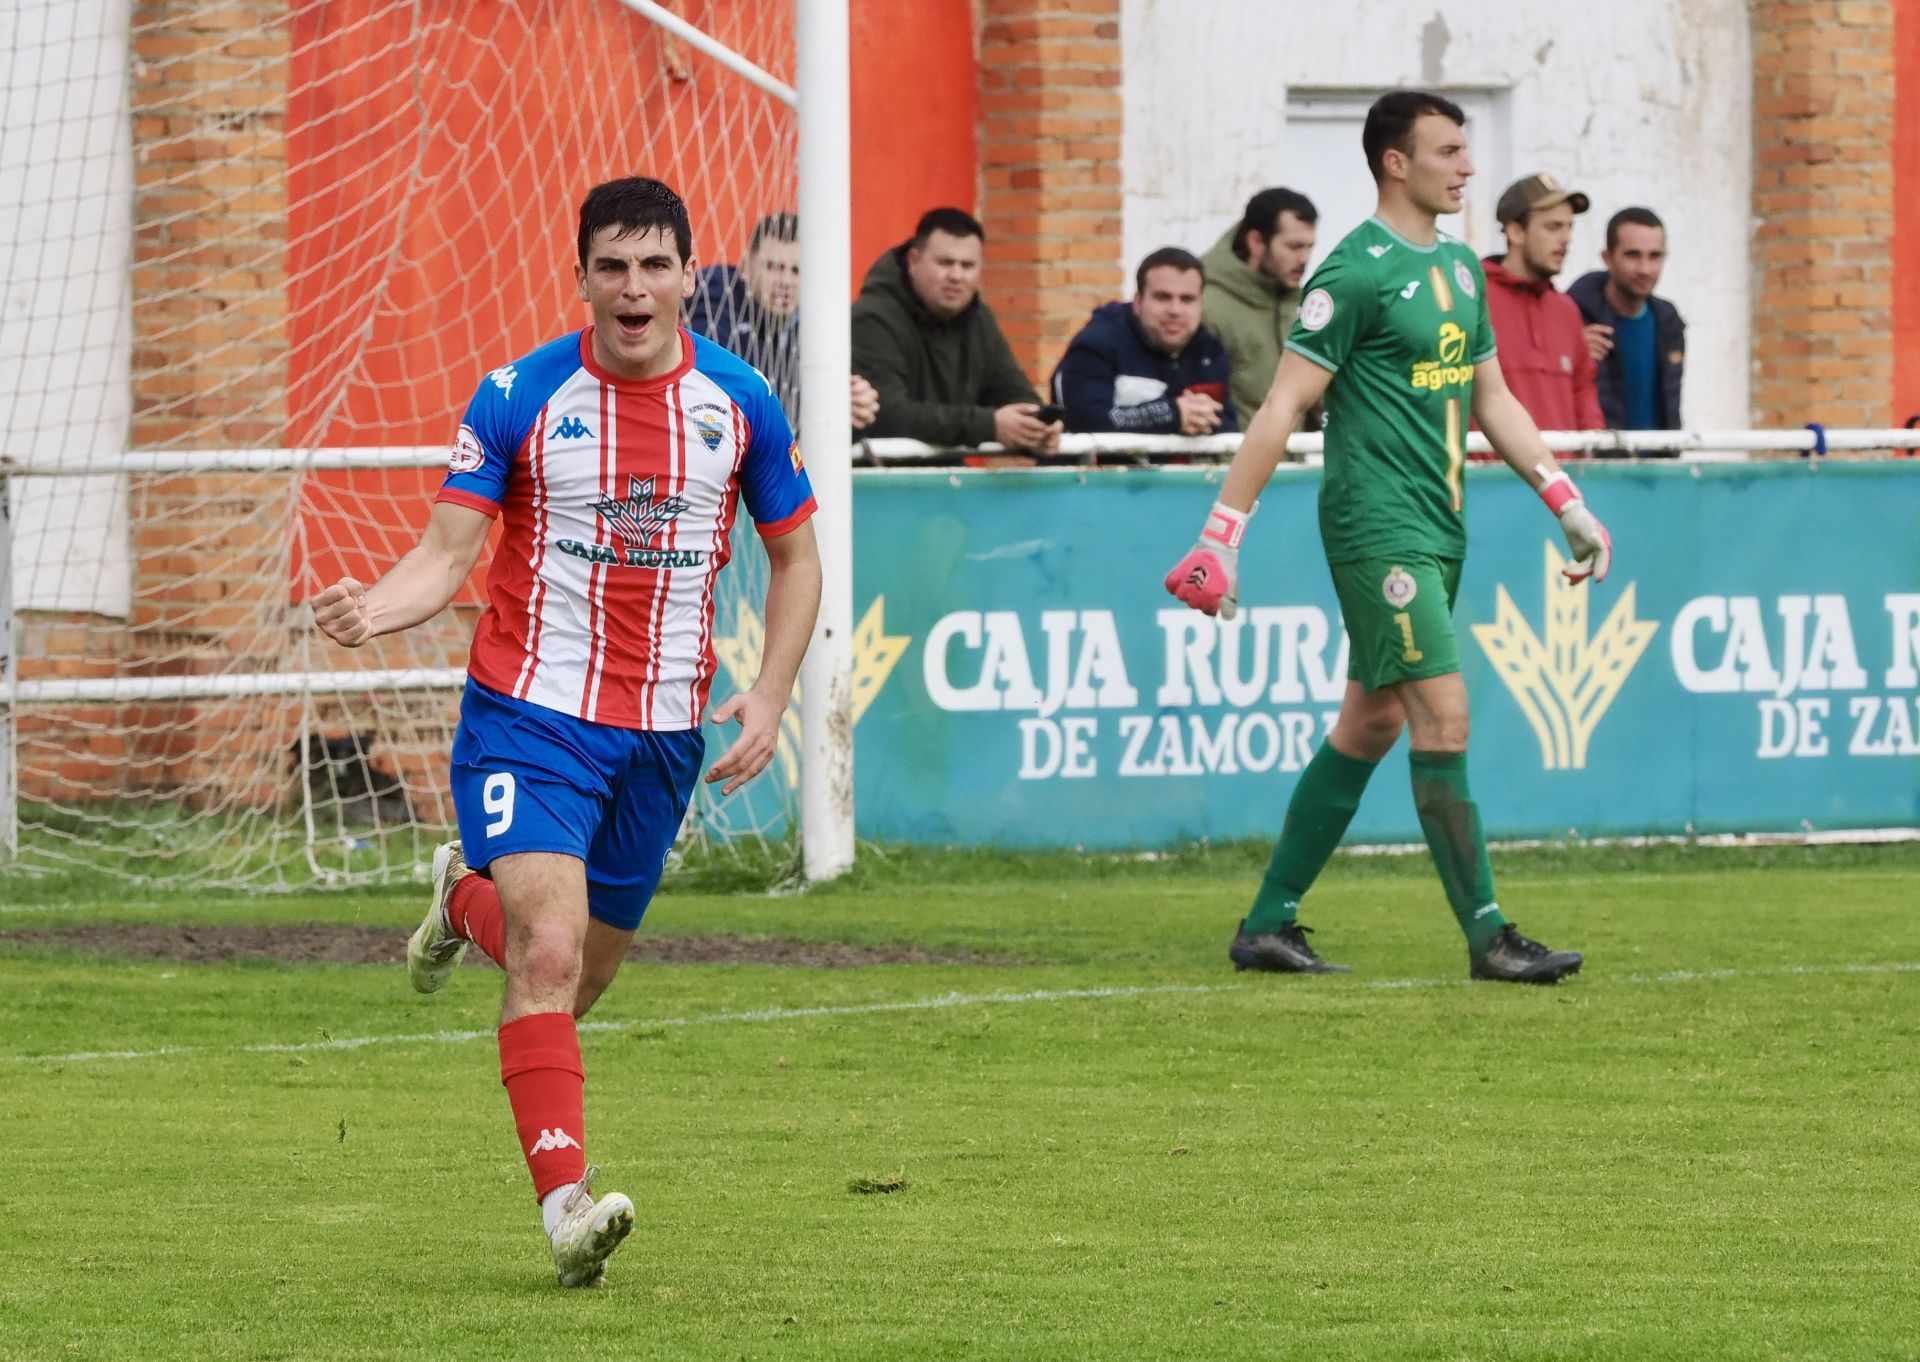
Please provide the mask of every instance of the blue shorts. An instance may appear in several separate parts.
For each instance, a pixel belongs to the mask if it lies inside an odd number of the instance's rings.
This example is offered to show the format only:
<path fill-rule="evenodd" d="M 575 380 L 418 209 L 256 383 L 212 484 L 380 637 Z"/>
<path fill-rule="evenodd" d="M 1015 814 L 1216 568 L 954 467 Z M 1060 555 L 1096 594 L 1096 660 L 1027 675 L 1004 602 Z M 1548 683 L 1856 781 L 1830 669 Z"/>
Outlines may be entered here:
<path fill-rule="evenodd" d="M 546 852 L 575 856 L 585 862 L 590 916 L 620 930 L 636 929 L 657 887 L 667 856 L 683 820 L 702 762 L 705 741 L 700 730 L 653 732 L 598 724 L 503 695 L 468 679 L 452 749 L 451 786 L 466 861 L 478 871 L 503 854 Z"/>

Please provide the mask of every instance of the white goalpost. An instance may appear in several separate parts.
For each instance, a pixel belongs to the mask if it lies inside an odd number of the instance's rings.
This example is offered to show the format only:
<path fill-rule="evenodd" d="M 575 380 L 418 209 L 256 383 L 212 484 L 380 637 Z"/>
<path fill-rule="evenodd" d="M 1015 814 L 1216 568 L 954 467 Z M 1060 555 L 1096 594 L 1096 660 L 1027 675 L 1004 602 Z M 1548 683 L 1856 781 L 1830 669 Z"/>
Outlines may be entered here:
<path fill-rule="evenodd" d="M 134 880 L 268 887 L 412 877 L 452 822 L 443 767 L 479 595 L 470 587 L 437 622 L 351 654 L 324 645 L 307 622 L 304 598 L 343 571 L 364 577 L 392 563 L 423 523 L 461 406 L 488 368 L 580 324 L 571 294 L 572 210 L 589 183 L 631 173 L 665 178 L 690 202 L 700 262 L 737 261 L 759 216 L 798 210 L 804 222 L 800 436 L 819 502 L 827 598 L 776 766 L 732 798 L 700 790 L 682 844 L 759 845 L 799 832 L 809 878 L 840 874 L 852 861 L 850 724 L 851 557 L 846 406 L 849 200 L 846 0 L 566 0 L 557 6 L 468 6 L 452 0 L 361 0 L 291 8 L 280 0 L 153 0 L 139 7 L 48 6 L 19 15 L 4 50 L 11 112 L 0 138 L 0 255 L 17 305 L 0 323 L 0 871 L 92 868 Z M 716 694 L 750 683 L 758 668 L 765 561 L 748 530 L 720 584 Z"/>

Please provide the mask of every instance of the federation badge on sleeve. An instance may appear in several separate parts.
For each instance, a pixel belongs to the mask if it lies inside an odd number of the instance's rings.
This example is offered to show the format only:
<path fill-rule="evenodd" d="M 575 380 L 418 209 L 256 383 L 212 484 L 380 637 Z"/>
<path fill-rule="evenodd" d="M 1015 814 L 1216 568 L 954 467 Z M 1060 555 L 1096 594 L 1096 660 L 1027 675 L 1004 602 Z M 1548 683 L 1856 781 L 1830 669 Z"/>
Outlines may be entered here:
<path fill-rule="evenodd" d="M 468 425 L 462 424 L 457 431 L 449 461 L 449 471 L 453 474 L 469 473 L 480 469 L 484 462 L 484 451 L 475 434 Z"/>
<path fill-rule="evenodd" d="M 1314 331 L 1321 329 L 1331 321 L 1335 310 L 1335 305 L 1329 293 L 1323 288 L 1317 288 L 1308 293 L 1302 303 L 1299 315 L 1300 322 L 1307 330 Z"/>
<path fill-rule="evenodd" d="M 1417 593 L 1417 581 L 1400 566 L 1395 565 L 1385 579 L 1382 586 L 1382 593 L 1386 602 L 1397 610 L 1403 608 L 1413 600 Z"/>

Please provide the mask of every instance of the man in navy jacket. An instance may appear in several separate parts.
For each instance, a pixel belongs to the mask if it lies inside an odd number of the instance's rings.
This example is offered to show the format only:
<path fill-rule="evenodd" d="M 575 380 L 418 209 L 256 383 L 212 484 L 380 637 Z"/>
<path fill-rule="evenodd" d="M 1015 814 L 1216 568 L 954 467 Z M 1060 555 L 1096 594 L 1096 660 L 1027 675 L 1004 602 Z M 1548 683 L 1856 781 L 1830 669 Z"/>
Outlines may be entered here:
<path fill-rule="evenodd" d="M 1655 294 L 1666 259 L 1667 247 L 1664 224 L 1650 209 L 1632 206 L 1615 214 L 1608 224 L 1603 262 L 1607 268 L 1581 277 L 1567 291 L 1583 315 L 1589 348 L 1598 364 L 1597 393 L 1610 428 L 1624 430 L 1682 428 L 1681 395 L 1685 356 L 1685 324 L 1674 304 Z"/>
<path fill-rule="evenodd" d="M 1071 342 L 1053 377 L 1054 401 L 1064 409 L 1068 431 L 1204 435 L 1237 430 L 1236 417 L 1228 395 L 1229 356 L 1217 337 L 1202 325 L 1203 266 L 1198 258 L 1180 248 L 1166 247 L 1151 253 L 1138 266 L 1134 300 L 1101 305 Z"/>

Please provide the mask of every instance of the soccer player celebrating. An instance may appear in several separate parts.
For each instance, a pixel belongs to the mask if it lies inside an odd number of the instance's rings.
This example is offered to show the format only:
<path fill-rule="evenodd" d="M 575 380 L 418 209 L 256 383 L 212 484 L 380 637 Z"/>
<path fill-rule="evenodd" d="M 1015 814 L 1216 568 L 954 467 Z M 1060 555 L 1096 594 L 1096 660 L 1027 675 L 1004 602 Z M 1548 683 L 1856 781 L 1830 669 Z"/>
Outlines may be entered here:
<path fill-rule="evenodd" d="M 729 557 L 729 533 L 743 497 L 770 558 L 764 655 L 756 684 L 717 707 L 713 722 L 737 721 L 740 733 L 707 775 L 729 793 L 766 767 L 817 612 L 822 574 L 810 520 L 815 504 L 788 423 L 764 378 L 737 357 L 679 327 L 681 307 L 695 285 L 691 230 L 685 203 L 659 181 L 631 177 L 595 187 L 580 206 L 575 281 L 593 322 L 485 375 L 456 435 L 448 474 L 420 542 L 372 587 L 346 578 L 312 598 L 317 626 L 347 648 L 428 620 L 447 605 L 470 573 L 496 516 L 503 521 L 452 750 L 451 779 L 461 839 L 436 853 L 433 904 L 407 950 L 412 986 L 425 993 L 441 987 L 470 943 L 506 969 L 498 1047 L 504 1083 L 562 1285 L 593 1285 L 634 1222 L 632 1201 L 616 1192 L 594 1199 L 583 1146 L 583 1068 L 576 1024 L 612 980 L 659 880 L 702 761 L 701 715 L 715 667 L 712 632 L 716 576 Z"/>
<path fill-rule="evenodd" d="M 1351 643 L 1349 679 L 1336 724 L 1301 776 L 1261 887 L 1228 952 L 1238 969 L 1315 973 L 1346 971 L 1316 954 L 1297 919 L 1299 904 L 1343 836 L 1378 761 L 1409 728 L 1412 795 L 1477 979 L 1551 983 L 1581 968 L 1581 954 L 1551 950 L 1521 935 L 1498 907 L 1483 831 L 1465 766 L 1470 714 L 1451 614 L 1465 550 L 1463 465 L 1469 411 L 1507 465 L 1531 484 L 1558 518 L 1572 553 L 1568 578 L 1605 580 L 1610 540 L 1501 377 L 1479 260 L 1467 247 L 1437 231 L 1436 217 L 1459 210 L 1471 165 L 1459 107 L 1433 94 L 1401 91 L 1378 98 L 1367 114 L 1362 143 L 1378 189 L 1377 214 L 1345 237 L 1314 275 L 1272 386 L 1249 427 L 1198 542 L 1165 579 L 1173 595 L 1205 613 L 1231 617 L 1236 605 L 1238 551 L 1250 517 L 1302 412 L 1324 398 L 1327 417 L 1325 467 L 1318 511 L 1324 547 Z"/>

